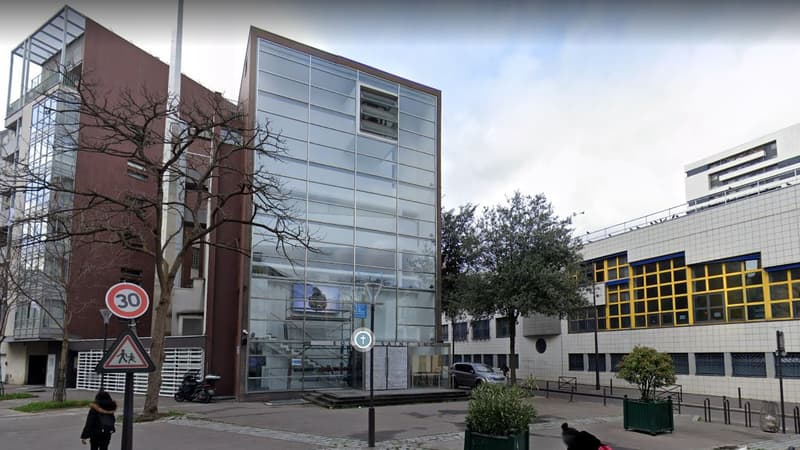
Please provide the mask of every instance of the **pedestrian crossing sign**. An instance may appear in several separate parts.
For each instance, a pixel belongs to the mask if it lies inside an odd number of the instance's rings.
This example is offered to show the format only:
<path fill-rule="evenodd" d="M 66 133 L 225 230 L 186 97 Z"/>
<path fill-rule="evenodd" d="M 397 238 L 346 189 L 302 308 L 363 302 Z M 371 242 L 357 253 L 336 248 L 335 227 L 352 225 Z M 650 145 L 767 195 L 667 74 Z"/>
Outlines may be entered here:
<path fill-rule="evenodd" d="M 96 371 L 102 373 L 122 373 L 151 372 L 156 369 L 155 365 L 150 358 L 136 335 L 131 330 L 125 330 L 117 339 L 111 347 L 106 352 L 96 367 Z"/>

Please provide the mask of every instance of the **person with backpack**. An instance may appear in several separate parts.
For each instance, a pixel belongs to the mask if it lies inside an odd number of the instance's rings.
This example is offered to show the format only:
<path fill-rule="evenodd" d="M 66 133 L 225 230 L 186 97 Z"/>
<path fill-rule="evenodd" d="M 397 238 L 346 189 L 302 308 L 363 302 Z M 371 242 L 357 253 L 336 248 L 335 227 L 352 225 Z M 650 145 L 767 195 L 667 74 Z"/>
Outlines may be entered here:
<path fill-rule="evenodd" d="M 568 450 L 611 450 L 611 447 L 602 444 L 602 442 L 596 437 L 586 431 L 579 431 L 576 429 L 569 427 L 568 423 L 562 423 L 562 439 Z"/>
<path fill-rule="evenodd" d="M 94 402 L 90 406 L 85 425 L 81 434 L 81 442 L 85 445 L 89 441 L 91 450 L 108 450 L 111 438 L 111 434 L 116 431 L 115 426 L 116 419 L 115 414 L 117 406 L 107 391 L 101 391 L 96 394 Z"/>

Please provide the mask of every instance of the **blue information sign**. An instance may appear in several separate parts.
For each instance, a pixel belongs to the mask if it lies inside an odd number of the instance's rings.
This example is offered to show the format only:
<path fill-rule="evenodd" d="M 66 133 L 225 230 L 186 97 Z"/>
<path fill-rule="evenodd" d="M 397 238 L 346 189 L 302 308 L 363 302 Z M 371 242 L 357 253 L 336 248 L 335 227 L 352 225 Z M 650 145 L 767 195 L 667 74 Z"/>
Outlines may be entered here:
<path fill-rule="evenodd" d="M 367 304 L 365 303 L 355 303 L 354 306 L 354 318 L 366 318 L 367 316 Z"/>

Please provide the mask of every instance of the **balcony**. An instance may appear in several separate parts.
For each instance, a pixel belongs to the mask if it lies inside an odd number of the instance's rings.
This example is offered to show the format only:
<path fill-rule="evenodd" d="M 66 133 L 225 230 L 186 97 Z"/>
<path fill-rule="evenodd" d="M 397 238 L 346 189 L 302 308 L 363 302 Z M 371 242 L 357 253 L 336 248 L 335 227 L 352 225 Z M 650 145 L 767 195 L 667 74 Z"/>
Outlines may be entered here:
<path fill-rule="evenodd" d="M 24 317 L 15 317 L 13 337 L 15 341 L 57 340 L 61 339 L 62 335 L 62 331 L 57 322 L 41 310 L 36 310 L 24 308 L 26 312 L 32 313 Z"/>
<path fill-rule="evenodd" d="M 8 105 L 7 112 L 7 117 L 17 112 L 29 102 L 44 94 L 59 83 L 60 79 L 60 73 L 56 72 L 45 72 L 35 77 L 30 81 L 29 88 L 23 96 Z M 67 68 L 66 72 L 63 77 L 62 86 L 73 88 L 77 87 L 80 76 L 81 62 L 77 62 Z"/>

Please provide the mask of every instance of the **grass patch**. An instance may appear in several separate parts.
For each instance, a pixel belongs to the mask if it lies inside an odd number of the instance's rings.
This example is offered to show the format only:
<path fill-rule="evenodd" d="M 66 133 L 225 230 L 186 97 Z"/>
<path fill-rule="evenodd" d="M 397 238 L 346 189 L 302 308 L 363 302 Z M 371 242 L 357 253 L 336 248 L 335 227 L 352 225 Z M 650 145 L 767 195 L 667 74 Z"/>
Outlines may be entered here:
<path fill-rule="evenodd" d="M 89 400 L 69 400 L 62 402 L 51 401 L 37 402 L 33 402 L 12 409 L 21 412 L 32 413 L 56 409 L 61 409 L 85 407 L 89 405 L 92 402 Z"/>
<path fill-rule="evenodd" d="M 28 393 L 9 393 L 11 394 L 6 394 L 0 395 L 0 401 L 7 400 L 24 399 L 33 398 L 37 397 L 35 395 Z"/>

